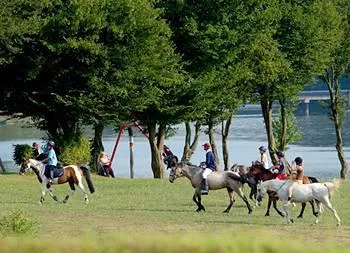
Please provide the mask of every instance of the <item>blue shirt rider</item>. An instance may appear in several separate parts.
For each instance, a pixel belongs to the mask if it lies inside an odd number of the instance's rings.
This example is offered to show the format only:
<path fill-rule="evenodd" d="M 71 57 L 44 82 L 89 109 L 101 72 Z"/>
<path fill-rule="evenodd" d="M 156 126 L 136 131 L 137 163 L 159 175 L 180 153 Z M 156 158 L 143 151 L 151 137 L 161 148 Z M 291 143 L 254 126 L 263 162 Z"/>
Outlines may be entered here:
<path fill-rule="evenodd" d="M 216 166 L 215 159 L 214 155 L 212 151 L 209 143 L 205 143 L 203 146 L 203 147 L 206 152 L 206 159 L 205 163 L 201 163 L 204 165 L 203 168 L 203 172 L 202 177 L 203 177 L 201 194 L 204 195 L 208 195 L 209 186 L 207 181 L 207 177 L 211 172 L 216 170 Z"/>
<path fill-rule="evenodd" d="M 49 182 L 51 184 L 54 177 L 53 176 L 54 171 L 53 170 L 54 167 L 57 166 L 57 162 L 58 162 L 56 154 L 53 148 L 55 144 L 53 141 L 49 141 L 47 144 L 47 153 L 48 157 L 42 161 L 47 163 L 45 169 L 49 170 L 50 177 Z"/>

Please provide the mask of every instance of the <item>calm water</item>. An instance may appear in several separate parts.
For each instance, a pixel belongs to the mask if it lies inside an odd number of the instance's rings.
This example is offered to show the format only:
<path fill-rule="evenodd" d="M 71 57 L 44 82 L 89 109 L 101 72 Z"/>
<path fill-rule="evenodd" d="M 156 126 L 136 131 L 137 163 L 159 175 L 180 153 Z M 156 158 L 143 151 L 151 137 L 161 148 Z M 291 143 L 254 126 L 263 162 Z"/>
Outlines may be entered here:
<path fill-rule="evenodd" d="M 338 177 L 340 167 L 335 148 L 335 139 L 334 128 L 331 122 L 326 115 L 297 116 L 299 127 L 303 134 L 302 140 L 290 146 L 285 155 L 289 161 L 300 155 L 304 160 L 305 168 L 308 175 L 324 178 Z M 267 145 L 264 124 L 261 115 L 257 114 L 241 115 L 235 117 L 231 130 L 231 135 L 229 139 L 230 164 L 237 163 L 248 165 L 254 160 L 258 158 L 257 148 L 262 145 Z M 13 125 L 0 125 L 0 157 L 5 163 L 7 167 L 13 170 L 17 170 L 12 161 L 13 145 L 26 143 L 31 145 L 33 141 L 45 143 L 40 139 L 46 134 L 33 128 L 23 128 Z M 150 166 L 150 151 L 148 142 L 142 134 L 137 133 L 134 146 L 134 165 L 135 177 L 152 177 L 152 172 Z M 127 130 L 123 135 L 119 144 L 113 165 L 113 169 L 118 177 L 129 177 L 129 150 Z M 183 148 L 184 138 L 184 127 L 180 124 L 177 128 L 177 134 L 166 140 L 166 143 L 176 155 L 181 156 Z M 104 133 L 104 145 L 107 153 L 111 154 L 117 136 L 112 129 L 106 129 Z M 344 125 L 344 138 L 346 157 L 350 160 L 350 116 L 348 115 L 347 120 Z M 200 146 L 193 155 L 191 162 L 198 164 L 204 159 L 205 155 Z M 217 144 L 221 154 L 221 142 L 220 129 L 217 129 Z M 201 144 L 207 141 L 207 137 L 202 133 L 200 140 Z"/>

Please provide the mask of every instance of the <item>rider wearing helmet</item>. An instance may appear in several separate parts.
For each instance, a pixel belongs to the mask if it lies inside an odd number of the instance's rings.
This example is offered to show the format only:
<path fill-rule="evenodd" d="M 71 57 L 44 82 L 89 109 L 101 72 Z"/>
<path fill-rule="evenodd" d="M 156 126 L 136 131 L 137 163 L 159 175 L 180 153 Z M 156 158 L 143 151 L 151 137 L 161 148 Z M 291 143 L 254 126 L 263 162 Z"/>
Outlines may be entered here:
<path fill-rule="evenodd" d="M 43 162 L 47 162 L 46 169 L 50 171 L 50 176 L 49 183 L 52 184 L 53 176 L 53 169 L 56 165 L 57 167 L 57 157 L 54 149 L 53 148 L 55 144 L 53 141 L 49 141 L 47 144 L 47 157 Z"/>
<path fill-rule="evenodd" d="M 260 146 L 258 150 L 259 150 L 260 155 L 258 159 L 258 160 L 262 165 L 265 169 L 269 169 L 268 159 L 266 153 L 267 149 L 263 146 Z"/>
<path fill-rule="evenodd" d="M 288 201 L 290 201 L 292 196 L 292 192 L 294 188 L 298 185 L 303 184 L 304 170 L 303 165 L 303 161 L 301 157 L 296 157 L 293 162 L 292 167 L 294 168 L 292 171 L 292 176 L 294 171 L 295 177 L 292 177 L 293 182 L 288 190 Z"/>
<path fill-rule="evenodd" d="M 202 176 L 203 178 L 202 185 L 202 189 L 201 194 L 204 195 L 208 195 L 208 190 L 209 188 L 207 180 L 207 177 L 211 172 L 216 170 L 215 158 L 209 143 L 205 143 L 203 146 L 203 147 L 206 152 L 206 161 L 200 164 L 204 165 L 203 166 L 203 172 Z"/>
<path fill-rule="evenodd" d="M 271 172 L 275 174 L 278 174 L 276 178 L 278 179 L 282 179 L 282 180 L 286 178 L 285 171 L 285 160 L 284 153 L 281 151 L 277 151 L 276 156 L 277 154 L 278 160 L 277 165 L 272 168 Z"/>

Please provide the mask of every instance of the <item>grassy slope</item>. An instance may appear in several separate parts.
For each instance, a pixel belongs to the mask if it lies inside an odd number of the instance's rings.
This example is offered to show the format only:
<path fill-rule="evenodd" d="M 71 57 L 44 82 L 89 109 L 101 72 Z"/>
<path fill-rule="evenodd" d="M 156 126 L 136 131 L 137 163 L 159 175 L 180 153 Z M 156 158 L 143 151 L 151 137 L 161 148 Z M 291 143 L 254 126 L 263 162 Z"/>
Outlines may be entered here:
<path fill-rule="evenodd" d="M 93 234 L 95 238 L 103 238 L 112 233 L 134 237 L 156 234 L 179 236 L 189 232 L 194 239 L 202 236 L 209 237 L 223 234 L 223 236 L 241 234 L 254 237 L 259 236 L 263 238 L 291 239 L 297 241 L 318 244 L 346 244 L 350 242 L 350 203 L 346 194 L 350 189 L 350 182 L 343 182 L 332 200 L 342 220 L 342 226 L 337 228 L 335 219 L 329 211 L 325 210 L 319 225 L 312 225 L 313 219 L 310 206 L 306 207 L 305 218 L 296 220 L 293 225 L 285 225 L 285 220 L 281 218 L 271 209 L 272 217 L 264 217 L 266 206 L 266 199 L 262 207 L 255 208 L 249 216 L 242 200 L 238 199 L 228 215 L 221 212 L 227 207 L 227 194 L 225 190 L 217 191 L 211 191 L 209 196 L 205 197 L 203 202 L 207 210 L 205 213 L 196 213 L 194 204 L 192 200 L 192 189 L 187 179 L 180 179 L 171 184 L 166 180 L 140 179 L 135 180 L 106 178 L 94 176 L 93 178 L 97 192 L 90 197 L 90 202 L 87 206 L 83 202 L 83 197 L 79 189 L 67 205 L 55 204 L 48 195 L 43 206 L 38 205 L 40 194 L 40 186 L 34 176 L 0 175 L 0 217 L 4 216 L 17 209 L 23 210 L 26 214 L 39 222 L 39 237 L 50 239 L 56 238 L 79 237 Z M 66 184 L 53 187 L 61 200 L 70 188 Z M 299 204 L 292 211 L 294 218 L 299 211 L 300 206 Z"/>

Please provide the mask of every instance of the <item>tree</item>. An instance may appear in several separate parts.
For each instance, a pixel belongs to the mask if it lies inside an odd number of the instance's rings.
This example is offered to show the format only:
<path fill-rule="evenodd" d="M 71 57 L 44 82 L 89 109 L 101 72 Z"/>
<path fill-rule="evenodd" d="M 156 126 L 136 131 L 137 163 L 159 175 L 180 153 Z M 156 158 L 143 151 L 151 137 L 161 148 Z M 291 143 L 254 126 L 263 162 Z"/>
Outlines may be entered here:
<path fill-rule="evenodd" d="M 258 91 L 267 133 L 271 159 L 276 162 L 275 152 L 277 148 L 272 123 L 272 104 L 276 101 L 280 101 L 283 117 L 283 126 L 281 135 L 285 141 L 288 129 L 286 118 L 288 104 L 304 86 L 307 83 L 323 69 L 329 59 L 330 53 L 332 49 L 337 43 L 339 36 L 336 29 L 331 29 L 339 23 L 334 6 L 327 1 L 320 0 L 306 2 L 290 1 L 282 3 L 278 3 L 280 14 L 275 16 L 268 31 L 258 43 L 257 50 L 254 56 L 258 55 L 258 61 L 253 61 L 256 71 L 255 86 Z"/>
<path fill-rule="evenodd" d="M 193 94 L 192 105 L 192 121 L 197 121 L 202 125 L 208 126 L 209 143 L 211 143 L 217 163 L 219 162 L 216 146 L 214 139 L 214 129 L 216 125 L 224 119 L 227 119 L 227 130 L 234 110 L 240 106 L 245 98 L 245 93 L 249 90 L 246 80 L 251 77 L 247 64 L 245 55 L 246 51 L 246 43 L 245 39 L 250 39 L 246 35 L 247 27 L 255 25 L 251 22 L 242 21 L 245 17 L 241 9 L 252 7 L 244 2 L 236 4 L 231 1 L 208 1 L 160 1 L 160 5 L 165 8 L 165 17 L 169 22 L 173 32 L 173 39 L 177 49 L 183 57 L 185 64 L 185 70 L 189 73 L 191 88 L 188 94 Z M 228 157 L 228 153 L 227 149 L 223 150 Z M 227 159 L 225 159 L 225 166 L 227 169 Z M 226 139 L 222 140 L 225 144 Z"/>
<path fill-rule="evenodd" d="M 337 47 L 332 52 L 332 57 L 328 66 L 320 77 L 326 85 L 329 92 L 330 98 L 329 112 L 331 120 L 334 122 L 336 137 L 336 149 L 341 167 L 340 172 L 340 177 L 344 179 L 347 177 L 349 166 L 345 156 L 343 147 L 342 130 L 344 121 L 346 117 L 345 100 L 341 92 L 341 84 L 340 79 L 347 73 L 349 73 L 350 67 L 350 43 L 349 39 L 350 33 L 350 5 L 349 1 L 335 0 L 334 2 L 336 5 L 338 12 L 336 13 L 338 17 L 341 17 L 341 22 L 334 25 L 333 29 L 337 29 L 341 35 L 341 40 Z"/>

